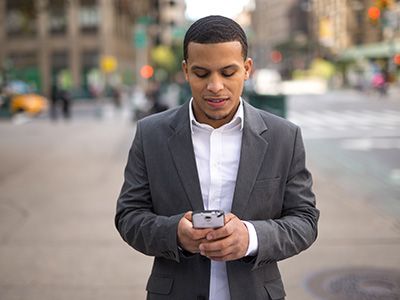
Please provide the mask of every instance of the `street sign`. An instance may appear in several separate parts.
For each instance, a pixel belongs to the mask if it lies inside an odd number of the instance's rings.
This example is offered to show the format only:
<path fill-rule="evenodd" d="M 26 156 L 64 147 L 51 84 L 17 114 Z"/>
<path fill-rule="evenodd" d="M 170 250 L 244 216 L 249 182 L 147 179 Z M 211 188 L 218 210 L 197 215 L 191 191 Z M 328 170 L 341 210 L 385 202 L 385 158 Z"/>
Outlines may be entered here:
<path fill-rule="evenodd" d="M 154 73 L 154 70 L 152 66 L 148 65 L 145 65 L 141 67 L 140 72 L 141 77 L 145 79 L 148 79 L 152 77 Z"/>
<path fill-rule="evenodd" d="M 136 26 L 134 33 L 134 44 L 135 48 L 140 49 L 146 48 L 148 40 L 146 31 L 146 27 L 140 24 Z"/>

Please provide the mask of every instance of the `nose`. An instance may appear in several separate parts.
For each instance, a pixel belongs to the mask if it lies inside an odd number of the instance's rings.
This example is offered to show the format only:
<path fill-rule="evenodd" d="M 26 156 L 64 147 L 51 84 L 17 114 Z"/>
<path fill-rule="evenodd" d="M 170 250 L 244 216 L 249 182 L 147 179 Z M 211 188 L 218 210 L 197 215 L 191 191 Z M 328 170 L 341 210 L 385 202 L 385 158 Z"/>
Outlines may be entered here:
<path fill-rule="evenodd" d="M 208 90 L 213 93 L 216 94 L 224 88 L 223 80 L 218 75 L 214 75 L 210 77 L 208 82 L 207 85 L 207 90 Z"/>

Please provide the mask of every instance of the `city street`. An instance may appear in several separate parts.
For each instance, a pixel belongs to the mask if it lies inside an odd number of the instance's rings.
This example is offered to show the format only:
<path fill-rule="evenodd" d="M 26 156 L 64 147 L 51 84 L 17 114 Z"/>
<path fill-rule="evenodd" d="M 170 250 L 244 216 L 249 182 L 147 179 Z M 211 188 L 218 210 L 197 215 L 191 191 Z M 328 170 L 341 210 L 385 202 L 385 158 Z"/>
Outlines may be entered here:
<path fill-rule="evenodd" d="M 51 122 L 47 117 L 22 122 L 0 119 L 0 300 L 67 300 L 145 299 L 145 287 L 152 260 L 130 248 L 122 241 L 114 227 L 113 220 L 116 200 L 122 183 L 124 166 L 135 129 L 128 111 L 114 112 L 113 106 L 105 105 L 100 116 L 96 107 L 86 104 L 74 106 L 73 117 L 70 121 Z M 354 91 L 335 91 L 322 95 L 298 95 L 288 97 L 288 119 L 301 126 L 305 143 L 309 168 L 313 174 L 317 204 L 321 212 L 318 240 L 311 248 L 301 254 L 280 263 L 288 300 L 335 300 L 400 299 L 400 102 L 393 94 L 384 99 Z"/>
<path fill-rule="evenodd" d="M 367 95 L 356 92 L 333 92 L 323 96 L 297 96 L 290 101 L 289 119 L 295 123 L 301 126 L 308 150 L 308 154 L 318 167 L 331 174 L 337 174 L 336 179 L 340 181 L 343 186 L 349 185 L 350 189 L 358 189 L 362 196 L 377 207 L 396 217 L 400 217 L 400 113 L 400 101 L 394 97 L 379 98 L 375 95 Z"/>
<path fill-rule="evenodd" d="M 321 211 L 319 238 L 313 247 L 299 256 L 281 263 L 286 284 L 290 286 L 287 299 L 344 299 L 400 299 L 400 267 L 400 180 L 399 176 L 400 162 L 400 103 L 394 95 L 386 98 L 379 98 L 374 95 L 367 95 L 354 91 L 336 91 L 324 95 L 298 96 L 290 98 L 288 118 L 302 127 L 306 147 L 309 166 L 314 176 L 318 205 Z"/>

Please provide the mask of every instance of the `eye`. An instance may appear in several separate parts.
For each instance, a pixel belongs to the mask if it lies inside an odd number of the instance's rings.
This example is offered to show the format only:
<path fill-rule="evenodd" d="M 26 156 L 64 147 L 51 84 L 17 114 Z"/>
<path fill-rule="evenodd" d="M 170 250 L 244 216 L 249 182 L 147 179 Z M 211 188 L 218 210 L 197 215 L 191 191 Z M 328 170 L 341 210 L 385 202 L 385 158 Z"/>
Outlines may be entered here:
<path fill-rule="evenodd" d="M 237 68 L 233 67 L 228 67 L 221 70 L 221 75 L 225 77 L 229 77 L 233 76 L 237 72 Z"/>
<path fill-rule="evenodd" d="M 204 78 L 208 76 L 208 72 L 204 72 L 196 71 L 198 72 L 194 72 L 195 76 L 199 77 L 200 78 Z"/>
<path fill-rule="evenodd" d="M 234 75 L 235 73 L 235 71 L 226 71 L 222 72 L 222 75 L 225 77 L 230 77 Z"/>

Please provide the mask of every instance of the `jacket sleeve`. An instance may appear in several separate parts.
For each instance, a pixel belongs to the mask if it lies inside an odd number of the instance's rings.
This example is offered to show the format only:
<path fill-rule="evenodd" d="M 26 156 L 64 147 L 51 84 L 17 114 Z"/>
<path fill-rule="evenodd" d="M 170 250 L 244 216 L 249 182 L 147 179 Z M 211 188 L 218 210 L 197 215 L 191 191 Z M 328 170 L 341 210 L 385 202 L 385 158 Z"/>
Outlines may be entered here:
<path fill-rule="evenodd" d="M 312 191 L 312 177 L 305 164 L 305 151 L 299 127 L 297 127 L 294 142 L 293 153 L 285 186 L 282 212 L 279 218 L 262 221 L 252 221 L 257 233 L 259 247 L 257 256 L 255 262 L 254 268 L 264 264 L 279 261 L 297 254 L 306 249 L 314 242 L 317 236 L 317 224 L 319 217 L 319 211 L 316 207 L 315 196 Z"/>
<path fill-rule="evenodd" d="M 177 226 L 183 214 L 171 216 L 162 216 L 154 213 L 148 175 L 146 167 L 146 155 L 143 149 L 143 135 L 141 127 L 141 123 L 139 120 L 133 143 L 129 152 L 128 160 L 124 174 L 124 182 L 117 203 L 115 222 L 116 227 L 122 237 L 130 246 L 146 255 L 161 257 L 174 260 L 179 261 L 179 255 L 177 243 Z"/>

